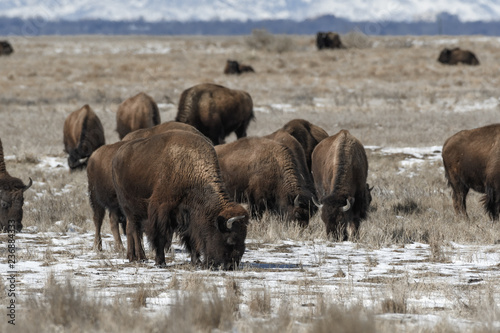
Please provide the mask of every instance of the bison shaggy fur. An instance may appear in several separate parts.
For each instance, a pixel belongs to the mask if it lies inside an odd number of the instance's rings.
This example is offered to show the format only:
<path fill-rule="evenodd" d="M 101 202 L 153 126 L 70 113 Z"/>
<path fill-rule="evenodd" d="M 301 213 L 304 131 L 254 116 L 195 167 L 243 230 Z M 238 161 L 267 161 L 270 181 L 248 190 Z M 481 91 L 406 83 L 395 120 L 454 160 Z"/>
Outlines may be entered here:
<path fill-rule="evenodd" d="M 206 267 L 221 267 L 228 269 L 236 267 L 240 261 L 245 249 L 245 240 L 247 232 L 248 212 L 239 204 L 230 201 L 222 183 L 219 166 L 214 148 L 204 137 L 184 131 L 173 130 L 144 139 L 128 141 L 117 151 L 112 163 L 113 180 L 119 202 L 127 218 L 127 255 L 130 261 L 145 259 L 140 237 L 143 229 L 156 253 L 155 263 L 159 266 L 165 266 L 164 249 L 169 249 L 174 232 L 178 233 L 181 240 L 190 253 L 193 265 L 201 261 Z"/>
<path fill-rule="evenodd" d="M 87 160 L 96 149 L 105 144 L 104 130 L 101 121 L 89 105 L 85 105 L 81 108 L 71 113 L 66 119 L 64 123 L 63 135 L 64 149 L 68 155 L 68 164 L 71 171 L 84 168 L 87 164 Z"/>
<path fill-rule="evenodd" d="M 120 104 L 117 110 L 116 116 L 117 128 L 116 127 L 120 140 L 129 133 L 139 129 L 148 128 L 158 125 L 161 121 L 158 107 L 153 98 L 142 92 L 130 98 L 129 98 Z"/>
<path fill-rule="evenodd" d="M 336 239 L 346 240 L 350 237 L 356 235 L 361 221 L 366 218 L 369 205 L 372 199 L 369 187 L 366 181 L 368 173 L 368 163 L 366 153 L 362 144 L 346 130 L 341 130 L 340 132 L 321 141 L 314 150 L 312 157 L 312 172 L 321 206 L 321 217 L 326 227 L 326 233 Z"/>
<path fill-rule="evenodd" d="M 224 138 L 234 131 L 237 137 L 241 138 L 247 135 L 246 131 L 250 121 L 254 119 L 253 104 L 251 96 L 245 91 L 231 89 L 215 84 L 206 83 L 197 85 L 187 89 L 182 93 L 179 101 L 178 110 L 175 120 L 179 122 L 185 123 L 193 126 L 210 139 L 215 145 L 224 143 Z"/>
<path fill-rule="evenodd" d="M 340 37 L 338 33 L 330 32 L 318 32 L 316 36 L 316 45 L 318 49 L 318 50 L 327 49 L 344 48 L 344 47 L 340 39 Z"/>
<path fill-rule="evenodd" d="M 0 41 L 0 55 L 9 55 L 13 53 L 14 52 L 13 48 L 9 42 L 7 41 Z"/>
<path fill-rule="evenodd" d="M 445 176 L 449 185 L 452 189 L 452 197 L 454 209 L 457 214 L 467 216 L 466 207 L 466 198 L 470 189 L 480 193 L 484 193 L 483 201 L 485 209 L 492 220 L 498 220 L 500 211 L 500 124 L 494 124 L 470 130 L 463 130 L 453 135 L 445 141 L 442 151 L 442 155 L 445 172 Z"/>

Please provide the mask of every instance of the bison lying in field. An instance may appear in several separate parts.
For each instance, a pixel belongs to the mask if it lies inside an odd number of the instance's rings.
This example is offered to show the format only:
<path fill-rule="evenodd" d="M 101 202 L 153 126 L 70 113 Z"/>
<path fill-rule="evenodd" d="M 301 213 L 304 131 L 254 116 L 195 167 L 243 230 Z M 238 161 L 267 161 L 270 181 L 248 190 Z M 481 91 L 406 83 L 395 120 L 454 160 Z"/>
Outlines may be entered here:
<path fill-rule="evenodd" d="M 282 129 L 290 134 L 297 139 L 297 140 L 302 146 L 304 150 L 305 155 L 308 168 L 311 169 L 311 156 L 315 147 L 319 142 L 328 137 L 328 133 L 320 127 L 313 124 L 306 120 L 302 119 L 293 119 L 284 125 Z"/>
<path fill-rule="evenodd" d="M 485 209 L 492 220 L 498 220 L 500 211 L 500 123 L 469 130 L 463 130 L 448 138 L 444 144 L 442 151 L 442 155 L 445 171 L 445 176 L 452 189 L 452 193 L 453 205 L 456 213 L 467 216 L 466 207 L 466 198 L 470 189 L 480 193 L 485 193 L 483 200 Z"/>
<path fill-rule="evenodd" d="M 224 74 L 241 74 L 247 72 L 255 72 L 253 68 L 251 66 L 247 65 L 240 64 L 238 61 L 232 60 L 227 60 L 224 70 Z"/>
<path fill-rule="evenodd" d="M 84 105 L 82 108 L 73 112 L 65 119 L 63 132 L 65 152 L 69 154 L 68 159 L 68 164 L 71 171 L 84 168 L 87 164 L 87 160 L 96 149 L 105 144 L 104 129 L 98 117 L 90 107 L 89 105 Z"/>
<path fill-rule="evenodd" d="M 369 205 L 372 199 L 369 186 L 366 182 L 368 171 L 368 163 L 366 153 L 362 144 L 346 130 L 341 130 L 340 132 L 321 141 L 314 150 L 312 157 L 312 172 L 317 192 L 321 205 L 321 217 L 326 226 L 326 233 L 336 239 L 346 240 L 350 237 L 356 235 L 361 221 L 366 218 Z"/>
<path fill-rule="evenodd" d="M 318 32 L 316 36 L 316 45 L 318 49 L 318 50 L 327 49 L 344 48 L 344 47 L 340 39 L 340 38 L 339 34 L 332 32 Z"/>
<path fill-rule="evenodd" d="M 215 146 L 220 165 L 223 179 L 230 196 L 239 202 L 249 202 L 251 214 L 256 217 L 260 217 L 265 210 L 278 214 L 291 221 L 295 221 L 302 226 L 308 226 L 310 216 L 315 212 L 313 201 L 314 194 L 304 179 L 294 158 L 293 152 L 285 146 L 273 140 L 265 138 L 251 137 L 253 138 L 244 138 L 227 144 Z"/>
<path fill-rule="evenodd" d="M 24 192 L 31 187 L 32 183 L 31 177 L 27 186 L 18 178 L 13 177 L 7 172 L 5 164 L 2 141 L 0 139 L 0 217 L 0 231 L 6 231 L 10 233 L 15 232 L 20 232 L 23 227 L 22 222 L 23 214 Z"/>
<path fill-rule="evenodd" d="M 0 55 L 9 55 L 13 53 L 14 51 L 11 45 L 8 41 L 0 41 Z"/>
<path fill-rule="evenodd" d="M 127 255 L 130 261 L 145 259 L 141 241 L 142 230 L 144 230 L 156 254 L 155 264 L 159 266 L 165 266 L 164 249 L 169 249 L 174 231 L 178 233 L 183 243 L 190 253 L 192 263 L 197 264 L 202 257 L 204 266 L 231 269 L 237 266 L 244 252 L 249 213 L 240 205 L 230 201 L 223 185 L 216 154 L 212 145 L 204 137 L 184 131 L 174 130 L 148 138 L 128 141 L 117 151 L 112 163 L 113 180 L 119 202 L 127 218 Z"/>
<path fill-rule="evenodd" d="M 155 101 L 148 95 L 142 92 L 126 100 L 119 105 L 116 115 L 117 126 L 117 130 L 120 140 L 129 133 L 139 129 L 152 127 L 161 123 L 161 121 L 158 107 Z"/>
<path fill-rule="evenodd" d="M 470 51 L 458 48 L 450 49 L 446 48 L 441 51 L 439 56 L 438 61 L 444 64 L 453 65 L 460 63 L 471 65 L 479 65 L 479 62 L 474 53 Z"/>
<path fill-rule="evenodd" d="M 176 121 L 188 124 L 193 126 L 210 139 L 215 145 L 224 143 L 224 138 L 234 131 L 238 138 L 245 137 L 247 128 L 251 120 L 254 119 L 253 104 L 252 98 L 247 92 L 239 90 L 234 90 L 215 84 L 206 83 L 194 86 L 185 90 L 181 95 L 179 102 L 177 115 L 175 119 Z"/>

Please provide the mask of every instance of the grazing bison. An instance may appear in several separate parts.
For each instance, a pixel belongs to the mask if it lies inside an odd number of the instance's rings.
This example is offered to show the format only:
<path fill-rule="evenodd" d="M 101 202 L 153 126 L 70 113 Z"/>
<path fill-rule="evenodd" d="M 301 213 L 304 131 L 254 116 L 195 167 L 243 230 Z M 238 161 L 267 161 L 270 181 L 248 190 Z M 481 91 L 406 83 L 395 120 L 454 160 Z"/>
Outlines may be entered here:
<path fill-rule="evenodd" d="M 318 32 L 316 36 L 316 45 L 318 49 L 318 50 L 327 49 L 344 48 L 344 47 L 340 39 L 340 38 L 339 34 L 332 32 Z"/>
<path fill-rule="evenodd" d="M 308 168 L 311 169 L 311 156 L 315 147 L 319 142 L 328 137 L 328 133 L 320 127 L 313 124 L 303 119 L 293 119 L 284 125 L 282 129 L 290 134 L 297 139 L 297 140 L 302 146 L 304 150 L 305 155 Z"/>
<path fill-rule="evenodd" d="M 155 101 L 148 95 L 142 92 L 126 100 L 119 105 L 116 115 L 117 126 L 117 130 L 120 140 L 129 133 L 139 129 L 152 127 L 161 123 L 161 121 L 158 107 Z"/>
<path fill-rule="evenodd" d="M 239 90 L 234 90 L 215 84 L 206 83 L 194 86 L 185 90 L 181 95 L 179 103 L 176 121 L 186 123 L 193 126 L 210 139 L 215 145 L 224 143 L 224 138 L 234 131 L 238 138 L 245 137 L 247 128 L 250 122 L 254 118 L 252 97 L 246 92 Z"/>
<path fill-rule="evenodd" d="M 244 252 L 249 213 L 240 205 L 230 201 L 222 183 L 218 161 L 213 146 L 202 136 L 183 131 L 175 130 L 152 136 L 150 138 L 127 141 L 116 153 L 112 163 L 113 180 L 119 202 L 127 218 L 127 255 L 130 261 L 145 259 L 141 241 L 141 231 L 144 230 L 156 254 L 155 264 L 159 266 L 165 266 L 164 249 L 169 249 L 174 231 L 178 233 L 183 243 L 190 253 L 193 265 L 199 262 L 202 256 L 204 266 L 221 266 L 226 269 L 231 269 L 237 266 Z"/>
<path fill-rule="evenodd" d="M 321 217 L 326 226 L 327 235 L 331 235 L 336 239 L 346 240 L 350 237 L 356 235 L 359 227 L 360 221 L 366 218 L 369 205 L 371 201 L 370 189 L 367 183 L 368 165 L 366 153 L 362 144 L 346 130 L 341 130 L 340 132 L 321 141 L 314 150 L 312 157 L 312 171 L 317 193 L 321 204 Z"/>
<path fill-rule="evenodd" d="M 0 41 L 0 55 L 9 55 L 13 53 L 14 51 L 11 45 L 8 41 Z"/>
<path fill-rule="evenodd" d="M 253 68 L 251 66 L 247 65 L 239 64 L 237 61 L 233 60 L 227 60 L 224 70 L 224 74 L 241 74 L 247 72 L 255 72 Z"/>
<path fill-rule="evenodd" d="M 470 51 L 458 48 L 450 49 L 446 48 L 441 51 L 439 56 L 438 61 L 444 64 L 453 65 L 460 63 L 471 65 L 479 65 L 479 62 L 474 53 Z"/>
<path fill-rule="evenodd" d="M 265 138 L 251 137 L 253 138 L 245 138 L 226 144 L 215 147 L 219 161 L 223 179 L 230 196 L 237 201 L 249 203 L 251 214 L 255 217 L 260 217 L 265 210 L 281 215 L 291 221 L 295 221 L 300 225 L 304 227 L 308 225 L 310 217 L 315 210 L 313 200 L 314 195 L 302 175 L 291 150 L 278 142 Z"/>
<path fill-rule="evenodd" d="M 84 168 L 87 164 L 87 160 L 96 149 L 105 144 L 104 130 L 100 120 L 87 103 L 80 109 L 73 112 L 65 119 L 63 132 L 65 152 L 69 154 L 68 159 L 68 164 L 71 171 Z"/>
<path fill-rule="evenodd" d="M 452 189 L 452 193 L 453 205 L 456 213 L 467 216 L 466 207 L 466 198 L 470 189 L 485 194 L 482 200 L 484 204 L 485 209 L 492 220 L 498 220 L 500 211 L 500 123 L 469 130 L 463 130 L 448 138 L 444 144 L 442 151 L 442 155 L 445 171 L 445 176 Z"/>
<path fill-rule="evenodd" d="M 149 137 L 153 135 L 160 134 L 172 130 L 182 130 L 186 131 L 203 136 L 204 135 L 192 126 L 187 124 L 174 121 L 170 121 L 152 127 L 138 130 L 131 132 L 124 137 L 121 141 L 125 141 L 137 139 Z"/>
<path fill-rule="evenodd" d="M 10 233 L 15 232 L 20 232 L 23 227 L 22 223 L 23 213 L 24 192 L 33 185 L 31 177 L 27 186 L 18 178 L 10 176 L 6 169 L 3 150 L 2 142 L 0 139 L 0 231 L 6 231 Z"/>

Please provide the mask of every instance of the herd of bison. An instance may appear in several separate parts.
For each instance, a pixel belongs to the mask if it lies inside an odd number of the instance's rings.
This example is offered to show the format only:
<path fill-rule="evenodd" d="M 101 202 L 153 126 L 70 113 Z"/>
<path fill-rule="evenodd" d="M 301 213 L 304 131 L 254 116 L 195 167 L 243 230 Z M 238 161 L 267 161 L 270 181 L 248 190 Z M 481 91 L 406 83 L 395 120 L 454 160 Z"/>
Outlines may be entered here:
<path fill-rule="evenodd" d="M 88 189 L 95 227 L 94 249 L 102 251 L 101 226 L 107 209 L 116 250 L 124 250 L 120 235 L 120 224 L 127 237 L 127 258 L 131 261 L 146 260 L 142 241 L 144 232 L 155 253 L 155 265 L 165 267 L 165 252 L 170 246 L 175 232 L 191 256 L 191 262 L 208 267 L 235 268 L 240 263 L 244 250 L 249 218 L 260 218 L 265 211 L 306 229 L 313 214 L 319 213 L 331 240 L 346 240 L 355 237 L 361 223 L 367 216 L 372 199 L 371 188 L 367 182 L 368 160 L 363 144 L 345 129 L 331 136 L 322 128 L 303 119 L 293 119 L 268 135 L 260 137 L 247 137 L 247 129 L 255 117 L 250 93 L 204 82 L 187 89 L 180 96 L 175 120 L 161 123 L 158 106 L 150 96 L 142 92 L 120 103 L 116 115 L 116 130 L 121 141 L 105 145 L 104 127 L 96 114 L 88 104 L 68 115 L 64 123 L 63 135 L 70 171 L 86 169 L 88 180 Z M 466 216 L 466 197 L 470 189 L 484 194 L 484 207 L 492 220 L 498 220 L 500 212 L 500 123 L 458 132 L 443 143 L 442 155 L 446 178 L 451 189 L 455 212 Z M 23 194 L 33 184 L 30 177 L 27 185 L 7 172 L 0 140 L 0 229 L 17 232 L 22 230 Z M 456 48 L 442 50 L 438 61 L 451 64 L 462 62 L 473 65 L 480 64 L 473 53 Z M 342 47 L 340 39 L 330 33 L 317 33 L 317 48 Z M 254 69 L 229 59 L 224 72 L 237 74 Z M 225 138 L 234 132 L 238 140 L 225 144 Z"/>

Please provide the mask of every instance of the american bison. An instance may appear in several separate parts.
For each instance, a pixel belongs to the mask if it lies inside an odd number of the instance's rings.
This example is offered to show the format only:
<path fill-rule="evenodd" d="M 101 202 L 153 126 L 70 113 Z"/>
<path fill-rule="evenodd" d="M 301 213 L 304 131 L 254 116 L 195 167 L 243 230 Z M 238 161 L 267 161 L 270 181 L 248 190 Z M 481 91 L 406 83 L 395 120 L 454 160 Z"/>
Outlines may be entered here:
<path fill-rule="evenodd" d="M 192 126 L 187 124 L 174 121 L 169 121 L 149 128 L 141 129 L 131 132 L 124 137 L 121 141 L 125 141 L 137 139 L 149 137 L 153 135 L 160 134 L 172 130 L 182 130 L 186 131 L 203 136 L 204 135 Z"/>
<path fill-rule="evenodd" d="M 253 68 L 251 66 L 247 65 L 240 64 L 238 61 L 232 60 L 227 60 L 224 70 L 224 74 L 241 74 L 247 72 L 255 72 Z"/>
<path fill-rule="evenodd" d="M 327 49 L 344 48 L 344 47 L 340 39 L 340 37 L 338 33 L 330 32 L 318 32 L 316 36 L 316 45 L 318 49 L 318 50 Z"/>
<path fill-rule="evenodd" d="M 480 65 L 478 60 L 473 52 L 467 50 L 463 50 L 459 48 L 455 48 L 451 49 L 446 48 L 441 51 L 439 56 L 438 61 L 444 64 L 453 65 L 460 63 L 471 65 Z"/>
<path fill-rule="evenodd" d="M 302 119 L 293 119 L 284 125 L 282 129 L 290 134 L 297 139 L 302 146 L 305 154 L 307 165 L 310 171 L 311 165 L 311 156 L 314 149 L 319 142 L 328 137 L 328 134 L 325 130 L 318 126 L 313 124 L 306 120 Z"/>
<path fill-rule="evenodd" d="M 116 116 L 117 126 L 116 130 L 117 130 L 120 140 L 129 133 L 139 129 L 152 127 L 161 123 L 159 110 L 157 105 L 153 98 L 142 92 L 130 98 L 129 98 L 120 104 L 117 110 Z"/>
<path fill-rule="evenodd" d="M 308 225 L 310 216 L 315 212 L 313 200 L 314 195 L 302 175 L 291 150 L 284 145 L 267 138 L 254 137 L 245 138 L 223 145 L 215 146 L 221 170 L 222 177 L 230 196 L 239 202 L 248 202 L 253 217 L 260 217 L 266 210 L 284 217 L 290 221 L 295 221 L 300 225 L 304 227 Z"/>
<path fill-rule="evenodd" d="M 88 158 L 90 157 L 93 151 L 105 144 L 104 130 L 100 120 L 93 110 L 86 104 L 81 108 L 71 113 L 66 119 L 64 123 L 63 135 L 64 147 L 65 152 L 69 154 L 68 159 L 68 163 L 70 171 L 82 169 L 86 166 Z"/>
<path fill-rule="evenodd" d="M 312 171 L 317 193 L 321 204 L 321 217 L 326 226 L 326 233 L 336 239 L 348 240 L 348 238 L 356 235 L 361 221 L 366 218 L 369 205 L 372 199 L 369 186 L 366 182 L 368 173 L 368 163 L 366 153 L 362 144 L 346 130 L 341 130 L 340 132 L 321 141 L 313 151 L 312 160 Z"/>
<path fill-rule="evenodd" d="M 190 253 L 192 263 L 196 264 L 201 261 L 205 266 L 231 269 L 237 266 L 245 250 L 245 241 L 249 216 L 247 211 L 239 204 L 230 201 L 221 179 L 220 170 L 214 147 L 202 136 L 184 131 L 173 130 L 144 139 L 128 141 L 117 151 L 112 163 L 113 180 L 119 202 L 127 218 L 127 256 L 130 261 L 145 259 L 141 241 L 141 231 L 144 230 L 152 247 L 156 251 L 155 265 L 165 266 L 164 249 L 169 249 L 174 231 L 178 233 L 183 243 Z"/>
<path fill-rule="evenodd" d="M 9 55 L 13 53 L 14 51 L 11 45 L 8 41 L 0 41 L 0 55 Z"/>
<path fill-rule="evenodd" d="M 19 178 L 13 177 L 7 172 L 5 164 L 2 141 L 0 139 L 0 217 L 0 231 L 6 231 L 10 233 L 15 232 L 20 232 L 23 227 L 22 222 L 23 214 L 24 192 L 31 187 L 32 183 L 31 177 L 27 186 Z"/>
<path fill-rule="evenodd" d="M 175 121 L 186 123 L 193 126 L 210 139 L 215 145 L 224 143 L 224 138 L 234 131 L 238 139 L 247 135 L 246 131 L 250 121 L 254 119 L 253 104 L 251 96 L 245 91 L 231 89 L 215 84 L 206 83 L 194 86 L 185 90 L 181 95 L 179 102 L 177 115 Z"/>
<path fill-rule="evenodd" d="M 494 124 L 470 130 L 463 130 L 453 135 L 445 141 L 442 151 L 442 155 L 445 172 L 445 176 L 452 191 L 453 206 L 457 214 L 467 216 L 466 207 L 466 198 L 470 189 L 485 194 L 482 200 L 484 204 L 485 209 L 492 220 L 498 220 L 500 211 L 500 124 Z"/>

